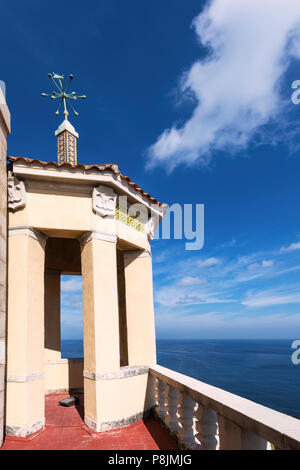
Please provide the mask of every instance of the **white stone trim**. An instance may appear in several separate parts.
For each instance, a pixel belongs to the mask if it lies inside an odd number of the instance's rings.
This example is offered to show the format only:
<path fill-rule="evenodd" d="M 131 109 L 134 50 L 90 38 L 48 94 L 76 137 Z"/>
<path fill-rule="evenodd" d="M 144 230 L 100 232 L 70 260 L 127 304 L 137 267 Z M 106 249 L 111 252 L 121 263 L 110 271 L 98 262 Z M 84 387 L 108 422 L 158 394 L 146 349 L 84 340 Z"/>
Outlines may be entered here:
<path fill-rule="evenodd" d="M 103 422 L 97 423 L 93 420 L 87 416 L 84 417 L 84 421 L 87 426 L 92 430 L 96 432 L 102 432 L 110 430 L 119 429 L 130 425 L 144 418 L 150 414 L 152 410 L 152 408 L 140 412 L 123 419 L 110 422 Z"/>
<path fill-rule="evenodd" d="M 43 419 L 33 424 L 24 426 L 16 426 L 6 425 L 6 434 L 9 435 L 21 437 L 25 437 L 35 433 L 45 426 L 45 418 L 43 418 Z"/>
<path fill-rule="evenodd" d="M 34 239 L 38 241 L 39 241 L 44 247 L 49 236 L 47 236 L 30 226 L 10 226 L 8 230 L 8 233 L 9 237 L 14 236 L 18 236 L 27 235 Z"/>
<path fill-rule="evenodd" d="M 75 129 L 71 123 L 67 120 L 65 119 L 59 126 L 57 130 L 55 132 L 55 136 L 57 136 L 62 133 L 62 132 L 67 131 L 77 138 L 79 137 L 79 135 L 75 130 Z"/>
<path fill-rule="evenodd" d="M 63 393 L 78 394 L 82 394 L 84 393 L 84 389 L 82 388 L 58 388 L 54 389 L 46 389 L 45 392 L 46 395 L 51 394 L 59 394 Z"/>
<path fill-rule="evenodd" d="M 128 259 L 145 258 L 152 258 L 151 252 L 148 250 L 138 250 L 134 251 L 124 251 L 124 258 Z"/>
<path fill-rule="evenodd" d="M 7 375 L 6 380 L 6 382 L 23 383 L 29 382 L 42 379 L 44 378 L 44 373 L 42 372 L 38 372 L 23 376 L 19 375 Z"/>
<path fill-rule="evenodd" d="M 62 359 L 47 360 L 43 363 L 46 365 L 53 365 L 62 364 L 77 363 L 77 362 L 79 363 L 84 361 L 84 358 L 60 358 Z"/>
<path fill-rule="evenodd" d="M 99 374 L 85 370 L 83 372 L 83 377 L 93 380 L 97 381 L 102 380 L 111 380 L 122 379 L 130 377 L 138 376 L 139 375 L 148 374 L 149 368 L 148 366 L 124 366 L 126 367 L 121 367 L 120 371 L 103 373 L 104 374 Z"/>
<path fill-rule="evenodd" d="M 95 232 L 87 232 L 80 236 L 78 239 L 81 245 L 84 245 L 90 241 L 94 239 L 105 241 L 113 243 L 116 243 L 118 238 L 116 234 L 107 233 L 103 232 L 97 232 L 93 231 Z"/>

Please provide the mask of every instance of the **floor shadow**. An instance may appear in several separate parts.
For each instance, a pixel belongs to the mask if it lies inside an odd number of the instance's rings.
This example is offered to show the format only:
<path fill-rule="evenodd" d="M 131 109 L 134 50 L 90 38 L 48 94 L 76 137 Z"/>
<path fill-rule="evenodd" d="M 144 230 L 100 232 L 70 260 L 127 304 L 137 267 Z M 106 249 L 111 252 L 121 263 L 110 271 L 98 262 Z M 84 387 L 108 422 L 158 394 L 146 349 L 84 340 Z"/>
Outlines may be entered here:
<path fill-rule="evenodd" d="M 82 394 L 77 393 L 71 394 L 73 393 L 69 394 L 78 398 L 78 402 L 75 406 L 75 407 L 83 422 L 84 422 L 84 395 Z"/>
<path fill-rule="evenodd" d="M 155 417 L 152 412 L 149 416 L 144 418 L 143 421 L 149 433 L 153 439 L 160 450 L 177 450 L 180 448 L 174 438 L 172 438 L 164 426 Z"/>

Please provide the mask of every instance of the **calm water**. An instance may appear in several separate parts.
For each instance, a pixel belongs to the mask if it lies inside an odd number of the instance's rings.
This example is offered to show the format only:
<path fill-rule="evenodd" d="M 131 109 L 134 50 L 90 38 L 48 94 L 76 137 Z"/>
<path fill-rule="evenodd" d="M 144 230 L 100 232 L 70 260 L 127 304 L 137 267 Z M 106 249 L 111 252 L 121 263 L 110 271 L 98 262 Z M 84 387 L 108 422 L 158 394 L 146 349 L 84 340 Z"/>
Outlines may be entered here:
<path fill-rule="evenodd" d="M 244 397 L 300 419 L 300 365 L 296 366 L 292 364 L 291 359 L 292 352 L 291 347 L 292 340 L 157 340 L 157 347 L 158 363 L 161 365 Z M 62 357 L 83 357 L 83 343 L 79 340 L 62 340 Z"/>

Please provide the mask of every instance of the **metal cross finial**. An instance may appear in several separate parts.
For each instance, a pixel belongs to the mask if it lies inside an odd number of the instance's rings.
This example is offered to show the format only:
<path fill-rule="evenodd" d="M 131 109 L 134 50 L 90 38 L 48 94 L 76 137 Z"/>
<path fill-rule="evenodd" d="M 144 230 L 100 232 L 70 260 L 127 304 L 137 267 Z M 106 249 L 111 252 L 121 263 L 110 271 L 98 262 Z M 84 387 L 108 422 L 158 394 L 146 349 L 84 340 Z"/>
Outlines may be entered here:
<path fill-rule="evenodd" d="M 60 103 L 56 112 L 56 115 L 58 115 L 63 102 L 64 109 L 63 113 L 67 121 L 69 113 L 67 109 L 67 104 L 69 104 L 75 115 L 78 116 L 78 112 L 75 110 L 70 101 L 68 103 L 67 100 L 71 100 L 75 101 L 79 98 L 85 99 L 87 97 L 84 95 L 79 96 L 74 91 L 68 94 L 68 91 L 70 84 L 73 78 L 74 78 L 72 74 L 69 76 L 69 80 L 67 85 L 65 89 L 63 84 L 64 76 L 53 73 L 49 73 L 48 76 L 52 81 L 55 85 L 59 91 L 59 93 L 54 91 L 50 94 L 42 93 L 42 97 L 50 97 L 53 99 L 60 99 Z"/>

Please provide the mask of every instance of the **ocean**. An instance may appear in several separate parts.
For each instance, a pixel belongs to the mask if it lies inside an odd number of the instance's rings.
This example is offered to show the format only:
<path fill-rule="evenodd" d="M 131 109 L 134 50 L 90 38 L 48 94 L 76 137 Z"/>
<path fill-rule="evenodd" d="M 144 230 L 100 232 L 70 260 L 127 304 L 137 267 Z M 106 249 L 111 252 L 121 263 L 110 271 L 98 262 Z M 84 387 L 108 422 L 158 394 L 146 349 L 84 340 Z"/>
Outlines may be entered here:
<path fill-rule="evenodd" d="M 157 359 L 158 364 L 249 399 L 256 402 L 300 419 L 300 365 L 294 365 L 291 360 L 292 351 L 291 346 L 293 340 L 175 340 L 157 340 Z M 83 340 L 62 340 L 62 357 L 83 357 Z"/>

